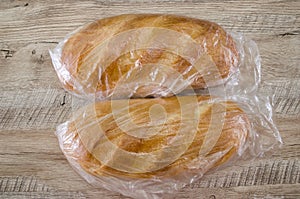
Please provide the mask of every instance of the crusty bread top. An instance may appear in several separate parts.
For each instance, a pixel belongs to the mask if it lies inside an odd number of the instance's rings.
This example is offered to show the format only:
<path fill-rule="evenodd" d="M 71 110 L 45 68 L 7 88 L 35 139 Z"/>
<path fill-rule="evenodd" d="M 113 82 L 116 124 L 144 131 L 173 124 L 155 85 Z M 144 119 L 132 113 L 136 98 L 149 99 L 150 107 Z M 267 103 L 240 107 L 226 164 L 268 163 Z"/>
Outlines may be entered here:
<path fill-rule="evenodd" d="M 137 38 L 131 38 L 126 42 L 110 45 L 109 48 L 101 47 L 101 45 L 117 35 L 133 30 L 149 27 L 172 31 L 177 34 L 181 34 L 185 35 L 187 40 L 190 39 L 198 45 L 201 52 L 190 52 L 193 53 L 203 53 L 208 55 L 217 68 L 218 76 L 223 79 L 229 77 L 230 71 L 234 71 L 238 65 L 239 55 L 232 37 L 228 34 L 218 25 L 208 21 L 186 17 L 173 15 L 149 14 L 126 14 L 102 19 L 92 23 L 84 27 L 68 39 L 63 48 L 61 59 L 62 64 L 83 88 L 78 88 L 72 79 L 66 79 L 65 88 L 79 93 L 78 89 L 83 89 L 86 93 L 102 92 L 104 96 L 110 96 L 119 80 L 126 74 L 134 68 L 152 65 L 168 67 L 182 74 L 185 79 L 192 78 L 191 86 L 194 88 L 202 88 L 207 87 L 207 82 L 216 74 L 209 74 L 212 76 L 205 79 L 202 75 L 208 75 L 211 71 L 201 71 L 208 74 L 199 74 L 191 61 L 174 52 L 163 49 L 152 48 L 131 50 L 128 52 L 123 49 L 123 54 L 117 56 L 115 60 L 108 61 L 108 58 L 114 55 L 122 47 L 127 48 L 128 43 L 148 42 L 155 46 L 155 41 L 160 33 L 154 31 Z M 147 86 L 136 89 L 134 95 L 140 96 L 151 95 L 155 96 L 155 92 L 165 88 L 161 88 L 158 85 L 154 86 Z M 179 50 L 189 48 L 182 40 L 183 36 L 176 39 L 171 38 L 167 35 L 165 39 L 172 39 L 169 43 L 176 45 Z M 165 75 L 164 79 L 174 79 L 174 71 Z M 156 44 L 160 46 L 163 40 L 159 40 Z M 103 63 L 109 65 L 103 70 Z M 153 81 L 162 81 L 159 77 Z M 102 56 L 104 60 L 97 60 Z M 146 77 L 140 77 L 141 79 Z"/>
<path fill-rule="evenodd" d="M 68 158 L 77 161 L 84 170 L 89 173 L 98 176 L 111 176 L 136 178 L 163 177 L 170 177 L 182 174 L 204 172 L 226 161 L 236 153 L 244 143 L 250 128 L 250 126 L 247 115 L 234 102 L 209 102 L 210 97 L 198 96 L 196 99 L 198 103 L 200 118 L 198 122 L 196 130 L 190 142 L 182 137 L 177 147 L 186 147 L 181 155 L 177 155 L 178 151 L 162 151 L 161 149 L 169 146 L 180 134 L 181 125 L 188 128 L 183 131 L 186 135 L 192 134 L 192 128 L 187 127 L 193 124 L 193 118 L 187 119 L 182 117 L 184 110 L 181 108 L 194 107 L 185 102 L 185 105 L 180 104 L 181 101 L 188 102 L 194 102 L 190 97 L 177 97 L 146 99 L 131 99 L 129 102 L 129 115 L 131 121 L 144 131 L 155 129 L 159 132 L 156 134 L 146 138 L 139 138 L 131 135 L 119 126 L 129 122 L 127 117 L 114 117 L 110 101 L 106 101 L 98 102 L 87 107 L 74 114 L 73 121 L 68 125 L 68 129 L 59 137 L 62 149 Z M 156 115 L 160 121 L 166 119 L 164 123 L 154 125 L 151 121 L 151 113 L 149 114 L 149 110 L 154 105 L 159 105 L 163 107 L 167 114 L 165 115 Z M 140 162 L 132 158 L 127 158 L 119 152 L 122 150 L 134 154 L 151 154 L 154 150 L 159 157 L 153 161 L 155 157 L 149 155 L 149 161 Z M 168 159 L 174 157 L 173 161 L 162 167 L 162 163 Z M 101 155 L 107 155 L 108 159 L 105 160 L 105 164 L 99 160 Z M 113 147 L 106 148 L 108 141 L 119 149 L 114 151 Z M 139 130 L 135 126 L 129 130 Z M 190 108 L 192 113 L 195 108 Z M 98 133 L 103 130 L 103 135 Z"/>

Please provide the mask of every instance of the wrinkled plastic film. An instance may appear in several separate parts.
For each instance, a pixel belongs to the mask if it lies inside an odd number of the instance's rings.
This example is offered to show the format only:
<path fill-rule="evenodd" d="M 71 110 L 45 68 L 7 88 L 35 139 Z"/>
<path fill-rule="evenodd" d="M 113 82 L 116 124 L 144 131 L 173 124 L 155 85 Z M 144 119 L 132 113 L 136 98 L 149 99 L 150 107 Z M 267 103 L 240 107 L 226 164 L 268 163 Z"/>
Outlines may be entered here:
<path fill-rule="evenodd" d="M 235 104 L 222 102 L 214 102 L 214 100 L 205 99 L 198 103 L 199 108 L 200 120 L 197 135 L 187 134 L 194 127 L 190 124 L 195 122 L 190 116 L 186 119 L 181 119 L 180 111 L 167 109 L 169 117 L 164 129 L 162 129 L 157 137 L 164 136 L 173 136 L 169 143 L 163 150 L 159 149 L 153 152 L 134 153 L 137 155 L 132 157 L 122 154 L 119 149 L 123 146 L 113 147 L 109 145 L 122 143 L 119 138 L 123 132 L 112 132 L 119 130 L 118 126 L 112 131 L 107 130 L 114 120 L 126 120 L 129 118 L 118 117 L 114 119 L 112 112 L 101 116 L 102 108 L 108 105 L 101 102 L 96 104 L 96 109 L 92 105 L 83 108 L 75 114 L 73 120 L 61 125 L 58 129 L 57 134 L 62 148 L 69 160 L 77 165 L 77 169 L 81 169 L 81 173 L 89 173 L 88 176 L 94 175 L 96 182 L 106 183 L 104 179 L 108 178 L 119 186 L 120 182 L 126 186 L 133 186 L 136 191 L 144 191 L 149 197 L 155 196 L 160 192 L 168 193 L 178 189 L 183 185 L 195 180 L 201 176 L 208 170 L 230 159 L 229 155 L 240 148 L 246 141 L 249 132 L 248 121 L 244 114 Z M 145 113 L 145 107 L 141 106 L 141 102 L 146 108 L 151 107 L 148 99 L 135 100 L 131 105 L 134 111 L 131 114 L 135 116 Z M 225 118 L 225 129 L 219 135 L 220 120 L 224 115 L 223 107 L 226 107 L 228 114 Z M 183 130 L 187 135 L 188 139 L 170 129 L 176 129 L 183 124 Z M 154 100 L 153 104 L 160 104 L 171 103 L 168 98 Z M 212 117 L 204 117 L 211 110 L 214 105 L 216 111 Z M 149 128 L 150 123 L 136 121 L 138 124 L 143 125 L 144 129 Z M 99 132 L 101 127 L 105 131 L 107 137 L 101 136 L 96 136 Z M 130 192 L 129 187 L 119 191 L 126 195 Z M 132 142 L 131 138 L 125 135 L 122 141 Z M 190 96 L 186 97 L 178 97 L 180 101 L 190 100 Z M 138 161 L 141 156 L 147 157 L 147 161 Z M 86 153 L 93 154 L 92 160 Z M 236 124 L 239 120 L 245 122 L 241 124 Z M 151 139 L 158 139 L 154 137 L 144 142 L 151 142 Z M 107 159 L 102 159 L 101 155 L 105 155 Z M 210 121 L 206 121 L 210 118 L 215 118 Z M 215 138 L 221 137 L 221 141 Z M 138 117 L 142 120 L 145 117 Z M 154 151 L 156 147 L 152 145 Z M 77 158 L 76 154 L 81 154 Z M 192 160 L 187 160 L 192 156 Z M 108 186 L 112 186 L 108 181 Z M 148 189 L 150 183 L 152 187 Z M 172 142 L 175 147 L 172 147 Z"/>
<path fill-rule="evenodd" d="M 222 31 L 213 31 L 213 36 L 201 38 L 201 44 L 183 32 L 157 27 L 141 27 L 122 31 L 103 40 L 91 37 L 96 30 L 88 31 L 86 38 L 89 44 L 87 49 L 82 50 L 83 55 L 70 65 L 64 56 L 66 45 L 70 40 L 84 37 L 86 25 L 67 36 L 54 50 L 50 51 L 54 67 L 65 89 L 74 95 L 82 98 L 86 105 L 73 111 L 71 119 L 58 127 L 56 133 L 61 148 L 72 166 L 90 183 L 135 198 L 159 198 L 201 178 L 207 171 L 226 165 L 234 164 L 237 159 L 247 159 L 262 156 L 282 143 L 280 135 L 272 119 L 272 108 L 269 98 L 258 93 L 261 76 L 261 66 L 259 52 L 255 42 L 238 33 L 233 33 L 222 35 Z M 215 45 L 219 55 L 225 59 L 216 59 L 214 54 L 208 49 Z M 228 71 L 222 71 L 221 64 L 229 66 Z M 185 63 L 177 65 L 173 63 L 179 60 Z M 213 24 L 208 30 L 215 30 Z M 235 48 L 231 47 L 234 40 Z M 117 67 L 112 72 L 112 66 Z M 149 96 L 158 98 L 144 98 Z M 104 31 L 109 31 L 106 26 Z"/>
<path fill-rule="evenodd" d="M 220 68 L 222 64 L 227 65 L 229 71 L 226 77 L 219 78 L 214 77 L 210 63 L 205 63 L 214 56 L 207 48 L 208 44 L 205 38 L 199 37 L 200 41 L 196 41 L 186 34 L 166 28 L 154 27 L 149 27 L 142 27 L 126 30 L 110 37 L 91 47 L 87 44 L 87 50 L 78 51 L 79 58 L 72 60 L 72 63 L 66 64 L 68 57 L 64 58 L 64 53 L 69 48 L 65 47 L 69 39 L 73 39 L 72 35 L 68 35 L 54 50 L 50 51 L 54 66 L 59 76 L 62 83 L 66 89 L 74 94 L 91 99 L 95 98 L 100 100 L 109 99 L 114 95 L 119 98 L 156 96 L 155 97 L 172 95 L 177 94 L 186 89 L 191 85 L 195 87 L 208 87 L 218 85 L 223 83 L 236 71 L 238 60 L 235 48 L 231 49 L 225 45 L 230 45 L 231 37 L 229 34 L 220 35 L 217 29 L 214 33 L 213 40 L 208 45 L 220 45 L 218 53 L 224 63 L 217 63 Z M 115 83 L 122 84 L 123 92 L 117 95 L 114 93 Z M 117 61 L 123 64 L 117 65 L 116 72 L 112 74 L 110 66 Z M 188 62 L 188 66 L 176 63 L 179 59 L 182 63 L 182 59 Z M 205 83 L 197 82 L 200 77 L 205 78 Z M 156 59 L 156 63 L 151 63 L 151 59 Z M 82 34 L 79 30 L 73 34 Z M 90 42 L 98 42 L 94 38 Z M 217 72 L 224 75 L 222 70 Z M 117 76 L 114 81 L 112 75 Z M 118 73 L 120 73 L 120 77 L 118 79 Z M 224 40 L 223 37 L 229 37 Z"/>

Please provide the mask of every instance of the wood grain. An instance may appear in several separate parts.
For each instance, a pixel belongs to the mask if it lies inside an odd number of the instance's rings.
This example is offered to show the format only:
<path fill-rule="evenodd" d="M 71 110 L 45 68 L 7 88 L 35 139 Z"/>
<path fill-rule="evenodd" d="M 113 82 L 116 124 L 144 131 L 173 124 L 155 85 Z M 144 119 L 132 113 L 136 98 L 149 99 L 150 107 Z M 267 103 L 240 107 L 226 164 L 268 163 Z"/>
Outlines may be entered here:
<path fill-rule="evenodd" d="M 147 12 L 156 13 L 173 13 L 196 17 L 218 22 L 221 25 L 230 30 L 236 30 L 253 34 L 271 34 L 275 35 L 294 34 L 299 34 L 297 29 L 299 26 L 299 13 L 296 8 L 300 6 L 298 1 L 256 1 L 228 1 L 223 3 L 216 1 L 197 1 L 195 0 L 189 1 L 121 1 L 116 0 L 104 1 L 84 1 L 76 4 L 72 1 L 48 1 L 43 2 L 27 1 L 28 5 L 24 7 L 25 3 L 11 3 L 11 5 L 5 5 L 5 9 L 1 13 L 0 17 L 3 28 L 0 33 L 0 39 L 6 38 L 6 42 L 24 42 L 28 41 L 28 37 L 20 37 L 16 32 L 22 32 L 30 37 L 32 42 L 43 41 L 54 41 L 61 38 L 67 33 L 82 24 L 100 18 L 125 13 L 143 13 Z M 82 15 L 75 14 L 78 10 L 83 10 Z M 55 34 L 48 33 L 54 30 Z"/>
<path fill-rule="evenodd" d="M 147 1 L 101 0 L 79 1 L 66 0 L 62 1 L 33 1 L 12 0 L 0 2 L 0 152 L 0 198 L 102 198 L 106 199 L 115 198 L 127 198 L 116 193 L 93 187 L 84 181 L 71 167 L 60 150 L 54 132 L 57 125 L 67 119 L 78 102 L 68 93 L 62 89 L 51 63 L 48 50 L 53 48 L 65 35 L 79 26 L 96 19 L 124 13 L 169 13 L 185 15 L 217 22 L 227 30 L 241 32 L 256 41 L 259 47 L 262 60 L 262 82 L 259 90 L 260 94 L 268 96 L 273 99 L 274 111 L 274 119 L 283 138 L 284 144 L 282 148 L 273 150 L 271 155 L 253 160 L 240 160 L 233 165 L 218 169 L 207 174 L 200 180 L 186 187 L 172 197 L 175 198 L 300 198 L 300 157 L 299 153 L 300 149 L 300 69 L 299 65 L 300 27 L 300 2 L 296 0 L 283 1 L 279 0 L 214 1 L 179 0 Z"/>
<path fill-rule="evenodd" d="M 40 180 L 33 176 L 18 176 L 16 177 L 12 176 L 9 176 L 5 177 L 0 177 L 0 197 L 26 198 L 27 195 L 27 197 L 36 198 L 68 198 L 85 198 L 82 193 L 78 192 L 67 192 L 59 191 L 53 188 L 46 185 Z"/>
<path fill-rule="evenodd" d="M 58 123 L 62 123 L 70 115 L 72 107 L 72 97 L 64 91 L 60 89 L 48 89 L 42 90 L 38 90 L 30 91 L 3 91 L 3 97 L 0 98 L 0 111 L 0 128 L 5 129 L 44 129 L 51 128 L 55 127 Z"/>

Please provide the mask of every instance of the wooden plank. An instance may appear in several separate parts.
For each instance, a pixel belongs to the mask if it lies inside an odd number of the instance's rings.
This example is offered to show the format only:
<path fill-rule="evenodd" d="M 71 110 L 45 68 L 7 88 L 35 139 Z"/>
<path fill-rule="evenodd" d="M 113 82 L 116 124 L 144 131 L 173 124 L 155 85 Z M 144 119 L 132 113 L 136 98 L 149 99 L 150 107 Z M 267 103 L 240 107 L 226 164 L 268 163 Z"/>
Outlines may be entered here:
<path fill-rule="evenodd" d="M 0 198 L 6 199 L 8 198 L 21 199 L 34 198 L 59 199 L 63 198 L 66 199 L 81 199 L 86 198 L 86 197 L 82 195 L 75 192 L 76 193 L 68 192 L 59 192 L 55 191 L 53 192 L 12 192 L 0 193 Z"/>
<path fill-rule="evenodd" d="M 0 57 L 0 74 L 2 74 L 2 78 L 0 80 L 0 88 L 3 90 L 12 90 L 16 88 L 30 90 L 38 88 L 45 88 L 49 87 L 54 88 L 60 88 L 59 82 L 52 65 L 48 50 L 55 47 L 57 43 L 37 43 L 19 44 L 10 47 L 6 44 L 0 43 L 1 56 Z M 294 36 L 282 37 L 275 37 L 263 36 L 259 38 L 254 37 L 260 50 L 260 52 L 262 59 L 262 76 L 265 83 L 280 81 L 285 81 L 287 78 L 290 81 L 300 81 L 300 69 L 298 65 L 299 61 L 300 43 L 300 35 L 292 35 Z M 19 71 L 24 71 L 21 73 L 17 72 Z M 18 34 L 22 34 L 20 31 Z"/>
<path fill-rule="evenodd" d="M 9 47 L 5 44 L 0 44 L 2 57 L 0 55 L 0 74 L 2 74 L 2 78 L 0 80 L 0 88 L 3 90 L 11 90 L 15 89 L 24 90 L 31 90 L 39 88 L 59 88 L 61 87 L 52 65 L 48 50 L 53 48 L 57 45 L 54 43 L 30 43 L 25 45 L 19 44 L 14 47 Z M 262 58 L 262 79 L 265 84 L 270 84 L 278 82 L 284 82 L 288 79 L 291 82 L 296 82 L 296 84 L 300 81 L 299 62 L 300 35 L 290 36 L 281 38 L 273 37 L 262 37 L 256 41 L 260 49 L 260 53 Z M 22 70 L 22 73 L 17 72 Z"/>
<path fill-rule="evenodd" d="M 256 186 L 246 187 L 242 186 L 230 188 L 202 188 L 194 190 L 188 189 L 176 194 L 175 198 L 178 199 L 197 198 L 201 199 L 205 199 L 210 198 L 208 199 L 229 198 L 241 198 L 245 199 L 262 198 L 266 199 L 283 198 L 294 199 L 299 198 L 300 194 L 299 189 L 299 185 L 269 185 L 267 186 Z M 185 194 L 188 192 L 190 194 Z"/>
<path fill-rule="evenodd" d="M 271 172 L 267 170 L 272 166 L 267 164 L 258 166 L 251 172 L 243 170 L 240 174 L 235 174 L 235 176 L 242 176 L 239 178 L 234 177 L 228 178 L 220 178 L 220 174 L 208 175 L 200 181 L 188 186 L 176 193 L 177 198 L 182 198 L 185 194 L 186 198 L 192 198 L 196 196 L 200 197 L 214 195 L 219 198 L 220 191 L 223 196 L 228 196 L 236 197 L 246 193 L 251 198 L 254 196 L 261 198 L 267 196 L 271 197 L 288 196 L 292 198 L 296 198 L 300 195 L 298 182 L 299 184 L 299 162 L 295 168 L 295 162 L 289 161 L 282 161 L 284 162 L 283 165 L 278 167 L 285 168 L 283 174 L 279 176 L 280 181 L 275 181 L 267 180 L 261 176 L 265 173 L 276 176 L 274 172 L 274 164 L 272 167 Z M 87 196 L 95 196 L 100 194 L 105 198 L 127 198 L 125 197 L 121 197 L 116 194 L 112 197 L 112 193 L 101 189 L 94 189 L 90 187 L 85 187 L 86 182 L 81 182 L 84 186 L 80 188 L 74 187 L 70 190 L 78 190 L 76 191 L 68 191 L 58 190 L 50 186 L 45 185 L 43 181 L 35 177 L 29 176 L 9 176 L 0 178 L 0 197 L 17 196 L 27 198 L 28 196 L 35 197 L 39 196 L 44 198 L 55 197 L 61 197 L 70 196 L 67 198 L 83 198 Z M 254 174 L 258 172 L 261 168 L 260 173 L 261 177 L 257 179 L 262 179 L 259 183 L 248 184 L 246 176 L 250 177 L 253 173 L 256 179 L 257 175 Z M 297 172 L 295 179 L 297 179 L 298 181 L 290 181 L 284 182 L 284 180 L 288 179 L 288 175 L 293 175 Z M 60 178 L 56 178 L 56 187 L 58 184 L 61 188 Z M 189 192 L 195 193 L 187 196 L 186 193 L 191 193 Z M 284 163 L 289 163 L 285 166 Z"/>
<path fill-rule="evenodd" d="M 267 160 L 259 160 L 255 162 L 250 162 L 249 166 L 249 161 L 245 162 L 239 162 L 240 166 L 230 166 L 230 168 L 218 171 L 215 173 L 211 173 L 205 176 L 200 180 L 186 187 L 191 189 L 202 188 L 224 188 L 244 186 L 257 186 L 261 185 L 284 184 L 295 184 L 299 183 L 300 168 L 300 163 L 298 159 L 274 159 Z"/>
<path fill-rule="evenodd" d="M 262 61 L 262 72 L 263 76 L 262 80 L 267 82 L 275 79 L 278 80 L 282 80 L 288 78 L 291 80 L 300 80 L 300 69 L 299 65 L 300 57 L 299 59 L 300 47 L 300 35 L 292 35 L 284 37 L 271 37 L 273 36 L 265 37 L 252 37 L 257 43 L 260 53 Z"/>
<path fill-rule="evenodd" d="M 259 89 L 259 93 L 263 95 L 268 96 L 271 98 L 273 105 L 274 109 L 273 109 L 276 114 L 281 116 L 290 117 L 288 116 L 295 117 L 300 117 L 300 94 L 299 90 L 300 86 L 300 78 L 298 79 L 288 79 L 288 78 L 285 80 L 267 80 L 262 83 Z"/>
<path fill-rule="evenodd" d="M 0 128 L 9 130 L 18 129 L 37 129 L 35 128 L 44 129 L 54 128 L 59 124 L 69 119 L 72 112 L 78 109 L 80 103 L 83 104 L 79 99 L 74 97 L 62 89 L 38 89 L 40 90 L 26 91 L 2 91 L 2 96 L 0 96 Z M 300 87 L 300 81 L 298 82 L 277 82 L 273 84 L 262 87 L 260 93 L 269 96 L 274 95 L 273 101 L 274 107 L 274 111 L 277 117 L 281 117 L 293 119 L 300 119 L 300 94 L 297 89 Z"/>
<path fill-rule="evenodd" d="M 2 56 L 0 64 L 0 74 L 3 74 L 0 80 L 0 87 L 2 91 L 0 98 L 0 106 L 1 110 L 0 115 L 0 127 L 7 129 L 22 128 L 20 129 L 53 127 L 58 123 L 66 120 L 71 110 L 72 96 L 63 91 L 53 68 L 48 52 L 48 48 L 56 46 L 53 44 L 37 43 L 39 44 L 30 44 L 23 47 L 19 46 L 20 49 L 15 49 L 12 57 L 5 58 L 6 54 Z M 273 101 L 275 113 L 287 116 L 298 117 L 300 113 L 300 91 L 299 93 L 300 82 L 298 62 L 298 52 L 296 47 L 289 49 L 287 53 L 282 56 L 278 59 L 275 59 L 275 54 L 284 51 L 281 46 L 287 46 L 293 44 L 297 44 L 298 36 L 294 36 L 278 40 L 274 38 L 271 40 L 267 38 L 258 41 L 261 47 L 262 61 L 262 74 L 263 82 L 260 88 L 260 93 L 269 96 L 274 96 Z M 270 52 L 269 48 L 273 49 L 274 55 L 270 56 Z M 272 46 L 275 40 L 279 43 Z M 22 73 L 15 72 L 22 71 Z M 284 63 L 290 63 L 289 65 Z"/>
<path fill-rule="evenodd" d="M 47 186 L 58 187 L 63 190 L 76 191 L 84 191 L 84 189 L 90 189 L 90 186 L 82 179 L 75 172 L 68 164 L 64 156 L 59 149 L 56 137 L 53 133 L 54 129 L 49 130 L 10 131 L 0 131 L 0 176 L 29 176 L 33 175 L 43 180 L 47 180 Z M 212 171 L 198 181 L 188 187 L 194 190 L 205 188 L 227 188 L 241 186 L 262 186 L 276 184 L 295 184 L 300 183 L 299 174 L 300 176 L 299 166 L 300 168 L 299 153 L 296 151 L 300 151 L 299 139 L 296 130 L 300 128 L 299 124 L 290 128 L 291 124 L 295 124 L 295 121 L 283 121 L 279 124 L 280 130 L 284 132 L 283 139 L 286 143 L 282 149 L 274 151 L 273 158 L 268 157 L 254 161 L 237 161 L 234 165 Z"/>
<path fill-rule="evenodd" d="M 1 26 L 0 35 L 0 41 L 5 41 L 8 45 L 19 42 L 24 43 L 31 42 L 52 41 L 56 41 L 75 28 L 89 21 L 104 17 L 125 13 L 173 13 L 206 19 L 217 22 L 229 30 L 240 31 L 249 34 L 288 35 L 299 34 L 299 1 L 255 1 L 224 2 L 214 1 L 161 1 L 120 1 L 83 1 L 76 3 L 70 0 L 62 2 L 49 0 L 41 2 L 35 1 L 4 3 L 1 4 L 0 22 Z M 89 10 L 81 14 L 76 13 L 78 10 Z M 20 37 L 18 32 L 22 32 L 24 36 Z"/>
<path fill-rule="evenodd" d="M 9 176 L 3 177 L 4 176 L 0 177 L 0 191 L 1 193 L 6 192 L 48 192 L 54 190 L 53 188 L 48 186 L 43 183 L 40 182 L 40 180 L 33 176 Z"/>
<path fill-rule="evenodd" d="M 88 100 L 77 98 L 68 93 L 62 89 L 43 89 L 28 91 L 3 91 L 0 97 L 0 128 L 8 130 L 21 129 L 25 130 L 36 129 L 52 129 L 56 127 L 60 123 L 64 122 L 70 118 L 72 113 L 82 107 L 90 103 Z"/>
<path fill-rule="evenodd" d="M 38 44 L 33 43 L 13 49 L 7 48 L 0 48 L 5 50 L 0 59 L 0 72 L 1 76 L 0 83 L 0 89 L 3 91 L 11 91 L 16 90 L 21 91 L 23 90 L 30 91 L 34 90 L 38 88 L 59 88 L 61 87 L 51 62 L 50 56 L 48 52 L 49 49 L 54 47 L 57 44 L 40 43 Z M 13 52 L 11 57 L 7 57 L 7 51 Z"/>
<path fill-rule="evenodd" d="M 72 111 L 72 96 L 68 94 L 61 89 L 47 89 L 43 90 L 23 91 L 11 91 L 3 92 L 0 101 L 0 129 L 35 129 L 37 128 L 42 129 L 53 128 L 67 119 Z"/>

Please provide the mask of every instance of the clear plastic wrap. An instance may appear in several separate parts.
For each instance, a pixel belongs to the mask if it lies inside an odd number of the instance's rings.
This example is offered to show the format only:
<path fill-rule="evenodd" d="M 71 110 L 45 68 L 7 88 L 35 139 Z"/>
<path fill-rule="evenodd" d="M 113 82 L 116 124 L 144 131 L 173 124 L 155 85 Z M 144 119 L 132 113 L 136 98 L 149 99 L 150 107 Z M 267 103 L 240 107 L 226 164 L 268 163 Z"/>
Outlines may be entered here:
<path fill-rule="evenodd" d="M 257 92 L 260 81 L 260 58 L 257 46 L 254 42 L 237 33 L 227 33 L 216 24 L 200 20 L 170 15 L 123 15 L 98 21 L 83 27 L 70 34 L 50 52 L 55 69 L 66 90 L 83 99 L 85 106 L 78 108 L 78 102 L 69 121 L 58 126 L 56 133 L 61 148 L 70 163 L 89 183 L 136 198 L 159 198 L 201 178 L 208 170 L 233 163 L 240 158 L 255 158 L 261 156 L 282 143 L 280 135 L 272 120 L 272 107 L 268 96 L 262 96 Z M 69 52 L 73 56 L 66 56 Z M 104 30 L 98 30 L 100 26 Z M 71 47 L 78 50 L 73 51 Z"/>
<path fill-rule="evenodd" d="M 177 94 L 191 86 L 196 89 L 222 84 L 237 70 L 239 57 L 238 50 L 231 36 L 224 31 L 219 25 L 206 21 L 171 15 L 145 15 L 122 15 L 100 20 L 87 25 L 70 34 L 61 42 L 50 53 L 54 67 L 65 89 L 75 95 L 89 99 L 97 98 L 97 100 L 111 99 L 114 94 L 114 98 L 145 97 L 151 96 L 162 97 Z"/>

